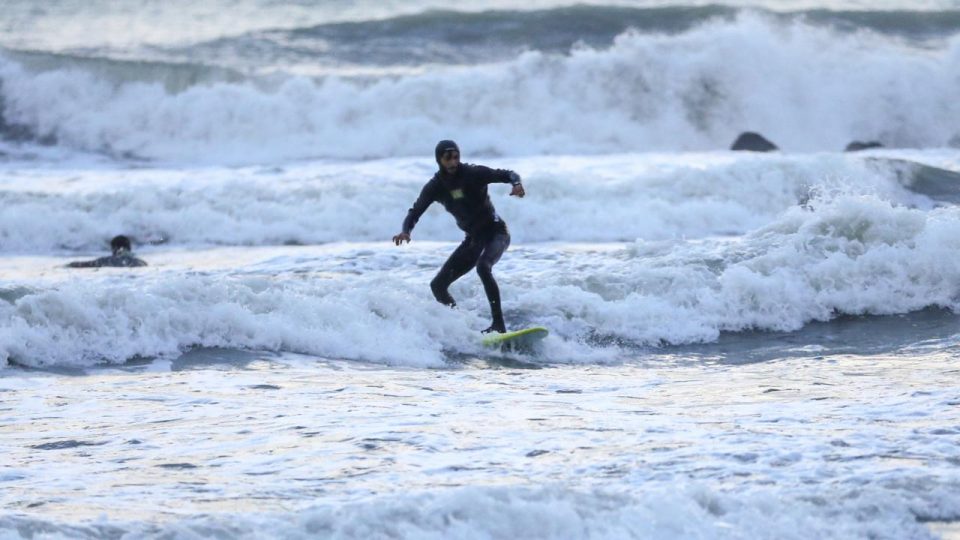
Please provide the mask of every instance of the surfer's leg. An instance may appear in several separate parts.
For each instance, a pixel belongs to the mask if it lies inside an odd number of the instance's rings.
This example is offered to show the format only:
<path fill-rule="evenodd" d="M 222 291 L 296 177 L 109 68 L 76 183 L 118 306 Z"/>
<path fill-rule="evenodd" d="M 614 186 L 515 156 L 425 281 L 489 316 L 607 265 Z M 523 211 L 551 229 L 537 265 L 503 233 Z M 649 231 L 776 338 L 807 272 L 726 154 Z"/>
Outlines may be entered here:
<path fill-rule="evenodd" d="M 505 231 L 493 235 L 487 242 L 477 264 L 477 270 L 483 285 L 490 306 L 492 318 L 492 326 L 487 330 L 496 331 L 502 333 L 506 331 L 505 323 L 502 312 L 499 288 L 497 283 L 492 274 L 492 268 L 499 260 L 510 244 L 510 235 Z"/>
<path fill-rule="evenodd" d="M 477 264 L 477 260 L 483 247 L 481 243 L 474 241 L 468 236 L 451 255 L 431 282 L 430 286 L 435 297 L 439 302 L 452 307 L 456 305 L 455 301 L 448 291 L 449 286 L 472 269 Z"/>

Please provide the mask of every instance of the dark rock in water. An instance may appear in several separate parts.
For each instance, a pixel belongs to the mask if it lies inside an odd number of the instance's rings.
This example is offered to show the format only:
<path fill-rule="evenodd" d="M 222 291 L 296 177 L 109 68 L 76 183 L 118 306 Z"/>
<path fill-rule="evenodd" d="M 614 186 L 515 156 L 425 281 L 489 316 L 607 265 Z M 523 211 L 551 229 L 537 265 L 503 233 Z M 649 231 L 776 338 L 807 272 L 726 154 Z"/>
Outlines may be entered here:
<path fill-rule="evenodd" d="M 760 134 L 753 132 L 745 132 L 740 134 L 731 146 L 731 150 L 738 151 L 749 151 L 764 152 L 775 151 L 779 149 L 778 147 Z"/>
<path fill-rule="evenodd" d="M 847 145 L 844 151 L 847 152 L 859 151 L 862 150 L 876 148 L 882 148 L 885 146 L 883 144 L 877 141 L 862 142 L 860 141 L 853 141 Z"/>

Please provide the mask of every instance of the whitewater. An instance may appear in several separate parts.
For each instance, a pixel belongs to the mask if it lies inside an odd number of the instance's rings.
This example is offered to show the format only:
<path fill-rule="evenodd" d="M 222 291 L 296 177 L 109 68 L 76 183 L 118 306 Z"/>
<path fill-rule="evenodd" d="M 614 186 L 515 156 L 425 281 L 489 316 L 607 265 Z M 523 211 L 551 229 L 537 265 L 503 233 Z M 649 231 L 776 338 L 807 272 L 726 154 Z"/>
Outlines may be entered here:
<path fill-rule="evenodd" d="M 535 1 L 520 9 L 496 0 L 453 11 L 442 2 L 132 2 L 10 1 L 0 15 L 0 435 L 0 538 L 960 538 L 960 104 L 960 3 L 945 1 L 873 3 Z M 479 344 L 490 315 L 482 285 L 473 271 L 453 285 L 454 311 L 434 301 L 428 284 L 463 236 L 438 204 L 421 217 L 409 245 L 392 245 L 407 210 L 436 170 L 432 147 L 441 138 L 457 139 L 465 161 L 519 172 L 528 196 L 508 197 L 509 186 L 490 185 L 491 197 L 513 240 L 496 268 L 508 328 L 544 325 L 551 333 L 535 351 L 498 351 Z M 104 256 L 116 234 L 129 235 L 145 268 L 70 269 L 66 263 Z M 759 132 L 780 148 L 770 153 L 729 151 L 743 131 Z M 844 152 L 852 141 L 880 143 L 868 151 Z"/>

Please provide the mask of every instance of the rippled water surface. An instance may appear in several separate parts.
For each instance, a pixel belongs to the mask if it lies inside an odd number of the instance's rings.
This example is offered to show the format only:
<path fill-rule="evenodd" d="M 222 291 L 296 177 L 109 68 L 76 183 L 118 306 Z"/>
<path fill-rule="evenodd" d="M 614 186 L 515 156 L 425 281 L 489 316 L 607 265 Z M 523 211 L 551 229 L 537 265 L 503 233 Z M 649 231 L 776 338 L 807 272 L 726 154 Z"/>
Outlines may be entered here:
<path fill-rule="evenodd" d="M 520 504 L 538 490 L 556 489 L 555 497 L 591 497 L 584 513 L 602 512 L 604 497 L 618 497 L 649 509 L 652 494 L 666 493 L 700 509 L 689 525 L 719 536 L 739 537 L 751 530 L 769 538 L 793 533 L 786 529 L 761 530 L 743 501 L 764 499 L 770 509 L 806 525 L 834 516 L 830 535 L 843 536 L 844 529 L 888 535 L 884 522 L 897 522 L 896 536 L 924 535 L 925 526 L 912 520 L 911 511 L 928 520 L 955 517 L 960 509 L 960 361 L 953 352 L 915 355 L 811 357 L 740 365 L 706 364 L 661 356 L 614 366 L 537 366 L 507 359 L 465 359 L 459 367 L 432 370 L 392 369 L 290 355 L 257 354 L 212 349 L 195 351 L 173 361 L 72 374 L 14 373 L 0 379 L 2 397 L 3 506 L 47 521 L 89 520 L 107 516 L 132 530 L 173 527 L 187 516 L 203 516 L 204 526 L 226 526 L 232 513 L 247 516 L 233 524 L 243 530 L 244 520 L 279 513 L 311 513 L 318 505 L 374 507 L 394 498 L 454 495 L 482 497 L 469 490 L 500 489 L 504 506 Z M 612 522 L 610 530 L 631 531 L 629 521 Z M 715 528 L 728 520 L 732 529 Z"/>

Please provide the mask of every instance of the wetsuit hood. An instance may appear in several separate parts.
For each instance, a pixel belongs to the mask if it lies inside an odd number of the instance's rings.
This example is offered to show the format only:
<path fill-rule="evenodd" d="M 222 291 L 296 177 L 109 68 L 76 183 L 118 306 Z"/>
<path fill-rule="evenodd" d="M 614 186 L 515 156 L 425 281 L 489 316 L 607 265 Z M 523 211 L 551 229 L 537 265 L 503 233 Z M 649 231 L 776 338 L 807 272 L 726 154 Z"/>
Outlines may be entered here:
<path fill-rule="evenodd" d="M 111 241 L 111 249 L 114 255 L 117 255 L 123 252 L 129 252 L 132 250 L 131 243 L 128 237 L 121 235 L 119 235 L 114 237 Z"/>
<path fill-rule="evenodd" d="M 449 150 L 455 150 L 459 153 L 460 151 L 457 143 L 452 140 L 442 140 L 438 142 L 435 148 L 435 159 L 438 165 L 442 171 L 442 166 L 440 162 L 442 154 Z"/>

